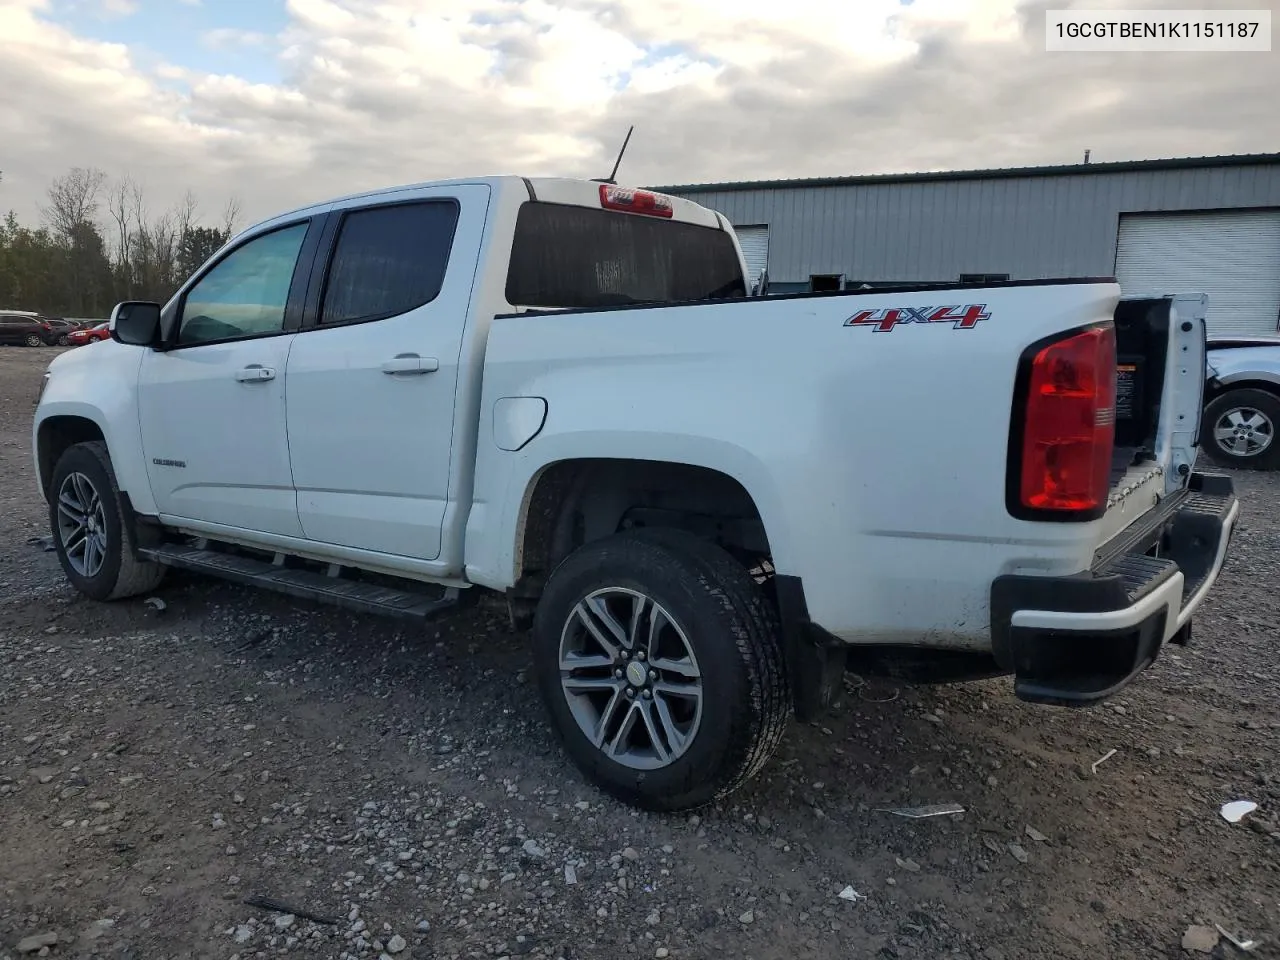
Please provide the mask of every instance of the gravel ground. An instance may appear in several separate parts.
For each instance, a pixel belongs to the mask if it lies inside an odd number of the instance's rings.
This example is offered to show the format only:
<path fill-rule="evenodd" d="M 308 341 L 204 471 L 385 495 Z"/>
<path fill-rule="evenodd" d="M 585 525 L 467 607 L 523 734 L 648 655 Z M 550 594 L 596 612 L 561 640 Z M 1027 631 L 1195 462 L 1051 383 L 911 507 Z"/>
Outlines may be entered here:
<path fill-rule="evenodd" d="M 162 611 L 139 600 L 101 606 L 74 595 L 37 539 L 48 532 L 28 459 L 30 415 L 49 350 L 0 349 L 0 543 L 0 958 L 34 955 L 126 957 L 597 958 L 1018 958 L 1183 957 L 1188 927 L 1214 925 L 1265 942 L 1252 956 L 1280 957 L 1280 685 L 1276 649 L 1280 476 L 1239 475 L 1245 514 L 1232 559 L 1186 650 L 1176 648 L 1109 706 L 1081 712 L 1036 708 L 1014 700 L 1007 680 L 915 689 L 850 676 L 843 702 L 821 725 L 794 725 L 767 771 L 727 803 L 694 816 L 651 817 L 618 805 L 587 787 L 551 741 L 528 671 L 527 641 L 484 605 L 416 630 L 191 577 L 175 576 L 161 587 Z M 881 807 L 960 802 L 964 816 L 904 821 Z M 1218 815 L 1221 803 L 1253 799 L 1261 809 L 1234 826 Z M 296 916 L 245 904 L 254 895 L 286 902 Z"/>

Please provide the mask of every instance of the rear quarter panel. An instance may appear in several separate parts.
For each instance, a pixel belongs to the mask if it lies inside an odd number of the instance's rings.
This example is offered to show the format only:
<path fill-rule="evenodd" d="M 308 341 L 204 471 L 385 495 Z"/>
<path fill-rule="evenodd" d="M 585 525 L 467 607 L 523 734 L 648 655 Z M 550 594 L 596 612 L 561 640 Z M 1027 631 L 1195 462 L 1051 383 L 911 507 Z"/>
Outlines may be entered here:
<path fill-rule="evenodd" d="M 475 582 L 501 588 L 514 582 L 523 512 L 539 473 L 560 460 L 599 457 L 671 461 L 705 466 L 735 477 L 752 495 L 763 518 L 777 571 L 802 577 L 812 620 L 850 642 L 887 642 L 979 647 L 987 642 L 990 581 L 1003 572 L 1070 573 L 1086 568 L 1097 539 L 1097 524 L 1031 524 L 1011 517 L 1005 507 L 1005 472 L 1015 372 L 1022 350 L 1044 336 L 1112 317 L 1120 292 L 1113 283 L 1076 283 L 959 290 L 757 299 L 670 307 L 498 318 L 490 327 L 486 353 L 474 501 L 466 536 L 467 575 Z M 534 440 L 515 453 L 499 450 L 493 439 L 493 405 L 502 397 L 543 397 L 549 407 L 544 427 Z M 981 306 L 985 318 L 965 329 L 952 322 L 899 323 L 888 329 L 848 322 L 865 310 Z"/>

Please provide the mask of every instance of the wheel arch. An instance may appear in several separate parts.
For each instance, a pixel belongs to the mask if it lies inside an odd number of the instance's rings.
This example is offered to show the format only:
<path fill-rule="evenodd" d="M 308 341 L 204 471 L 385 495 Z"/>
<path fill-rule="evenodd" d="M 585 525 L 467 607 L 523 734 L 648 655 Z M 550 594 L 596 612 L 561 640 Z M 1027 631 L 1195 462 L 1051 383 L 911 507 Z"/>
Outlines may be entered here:
<path fill-rule="evenodd" d="M 670 459 L 574 458 L 549 463 L 530 479 L 522 499 L 514 554 L 516 586 L 546 575 L 576 547 L 631 527 L 659 526 L 685 529 L 740 555 L 772 556 L 772 548 L 760 506 L 741 480 L 719 469 Z"/>
<path fill-rule="evenodd" d="M 1276 379 L 1261 378 L 1227 379 L 1211 379 L 1206 385 L 1204 393 L 1204 404 L 1206 405 L 1235 390 L 1252 389 L 1261 391 L 1269 394 L 1280 400 L 1280 376 Z"/>
<path fill-rule="evenodd" d="M 103 362 L 90 371 L 83 368 L 84 360 L 73 353 L 64 354 L 54 360 L 32 424 L 31 448 L 40 493 L 44 497 L 59 456 L 73 443 L 98 440 L 106 445 L 119 489 L 128 496 L 134 509 L 141 515 L 154 517 L 158 512 L 152 493 L 139 422 L 134 368 L 140 356 L 103 349 Z M 123 369 L 113 369 L 113 361 Z"/>
<path fill-rule="evenodd" d="M 106 443 L 110 452 L 110 445 L 100 424 L 92 418 L 79 414 L 55 414 L 42 419 L 36 426 L 36 456 L 37 478 L 40 489 L 47 499 L 54 471 L 59 459 L 67 449 L 79 443 L 98 441 Z"/>

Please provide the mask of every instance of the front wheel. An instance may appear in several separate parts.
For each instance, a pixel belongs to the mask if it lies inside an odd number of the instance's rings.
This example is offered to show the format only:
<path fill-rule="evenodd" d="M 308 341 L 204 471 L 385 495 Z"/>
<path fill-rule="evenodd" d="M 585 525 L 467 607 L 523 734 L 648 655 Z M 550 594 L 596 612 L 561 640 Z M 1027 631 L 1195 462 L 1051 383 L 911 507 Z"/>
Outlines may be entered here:
<path fill-rule="evenodd" d="M 1220 465 L 1237 468 L 1269 470 L 1280 468 L 1280 443 L 1275 436 L 1280 423 L 1280 398 L 1263 390 L 1241 388 L 1227 391 L 1207 404 L 1202 417 L 1201 446 L 1210 458 Z"/>
<path fill-rule="evenodd" d="M 97 441 L 73 445 L 64 452 L 56 464 L 49 488 L 50 523 L 56 552 L 65 574 L 74 587 L 90 598 L 101 601 L 118 599 L 153 590 L 161 581 L 165 570 L 161 565 L 139 560 L 135 557 L 115 476 L 105 444 Z"/>
<path fill-rule="evenodd" d="M 556 732 L 572 760 L 594 784 L 622 801 L 648 810 L 671 811 L 704 805 L 737 789 L 764 766 L 784 734 L 790 711 L 790 697 L 776 618 L 765 596 L 746 570 L 722 549 L 678 530 L 628 531 L 584 545 L 568 557 L 552 574 L 534 617 L 535 673 Z"/>

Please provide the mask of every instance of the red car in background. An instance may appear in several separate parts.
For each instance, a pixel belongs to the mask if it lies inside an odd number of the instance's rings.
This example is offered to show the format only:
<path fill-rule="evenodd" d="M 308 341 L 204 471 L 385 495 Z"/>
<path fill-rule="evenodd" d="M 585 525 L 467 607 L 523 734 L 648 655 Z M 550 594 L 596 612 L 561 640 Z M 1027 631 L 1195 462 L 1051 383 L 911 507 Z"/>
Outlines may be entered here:
<path fill-rule="evenodd" d="M 104 322 L 87 328 L 75 330 L 66 335 L 67 342 L 73 346 L 80 346 L 96 340 L 104 340 L 110 338 L 109 322 Z"/>

